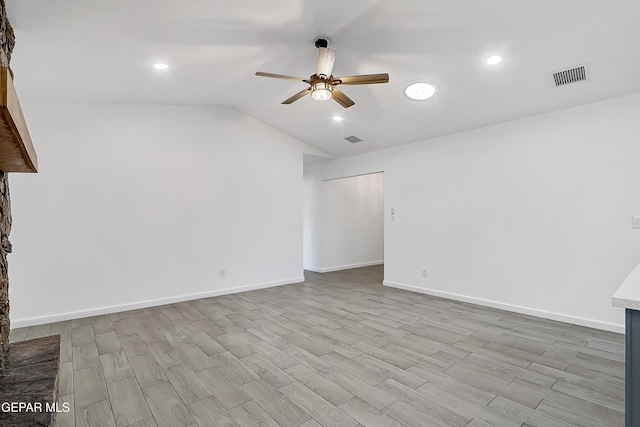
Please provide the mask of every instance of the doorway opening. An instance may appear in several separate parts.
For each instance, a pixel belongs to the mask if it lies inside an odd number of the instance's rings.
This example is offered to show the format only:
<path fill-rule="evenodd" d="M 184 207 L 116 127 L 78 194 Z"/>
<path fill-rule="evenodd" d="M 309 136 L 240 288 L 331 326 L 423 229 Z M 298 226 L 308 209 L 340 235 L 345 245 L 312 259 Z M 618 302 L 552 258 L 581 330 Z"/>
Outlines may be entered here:
<path fill-rule="evenodd" d="M 384 172 L 376 172 L 332 179 L 322 179 L 322 165 L 313 165 L 305 168 L 303 221 L 304 227 L 304 270 L 323 273 L 384 264 Z"/>

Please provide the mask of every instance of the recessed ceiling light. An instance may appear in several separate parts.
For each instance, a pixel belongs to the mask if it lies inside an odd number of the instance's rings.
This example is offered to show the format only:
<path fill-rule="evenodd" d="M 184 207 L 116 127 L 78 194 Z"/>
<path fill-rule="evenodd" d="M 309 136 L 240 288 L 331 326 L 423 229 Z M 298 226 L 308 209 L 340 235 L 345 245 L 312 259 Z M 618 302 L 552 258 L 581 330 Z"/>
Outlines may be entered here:
<path fill-rule="evenodd" d="M 494 56 L 491 56 L 486 59 L 486 63 L 489 65 L 494 65 L 498 64 L 502 61 L 502 57 L 497 55 L 492 55 Z"/>
<path fill-rule="evenodd" d="M 168 64 L 162 63 L 157 63 L 153 65 L 154 68 L 158 70 L 163 70 L 168 68 Z"/>
<path fill-rule="evenodd" d="M 414 100 L 425 100 L 431 98 L 435 94 L 436 90 L 434 86 L 428 83 L 422 82 L 419 82 L 408 85 L 405 90 L 405 94 L 410 98 Z"/>
<path fill-rule="evenodd" d="M 343 117 L 339 116 L 333 116 L 333 120 L 339 122 L 343 121 Z"/>

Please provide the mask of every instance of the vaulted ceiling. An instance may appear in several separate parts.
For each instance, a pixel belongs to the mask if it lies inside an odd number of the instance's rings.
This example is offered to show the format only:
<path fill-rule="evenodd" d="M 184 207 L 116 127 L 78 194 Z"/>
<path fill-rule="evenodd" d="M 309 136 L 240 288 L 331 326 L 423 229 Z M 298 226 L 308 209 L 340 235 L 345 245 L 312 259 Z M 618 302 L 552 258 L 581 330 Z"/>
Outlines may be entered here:
<path fill-rule="evenodd" d="M 640 56 L 636 45 L 640 37 L 640 3 L 636 0 L 374 0 L 239 0 L 21 0 L 7 2 L 8 13 L 16 33 L 17 42 L 12 60 L 17 90 L 23 101 L 223 105 L 232 107 L 339 158 L 640 91 Z M 255 77 L 256 70 L 308 77 L 315 72 L 317 50 L 312 43 L 319 36 L 326 36 L 337 53 L 334 76 L 388 72 L 390 83 L 342 88 L 357 104 L 346 110 L 333 101 L 319 102 L 306 97 L 289 106 L 279 103 L 305 87 L 299 82 Z M 434 97 L 424 102 L 412 101 L 403 94 L 407 83 L 418 80 L 433 82 L 438 90 Z M 552 72 L 585 64 L 588 80 L 555 88 Z M 492 54 L 504 56 L 501 64 L 491 67 L 483 61 Z M 168 70 L 154 70 L 153 63 L 169 63 Z M 364 140 L 354 145 L 343 138 L 354 135 Z M 343 118 L 342 122 L 333 121 L 334 114 Z"/>

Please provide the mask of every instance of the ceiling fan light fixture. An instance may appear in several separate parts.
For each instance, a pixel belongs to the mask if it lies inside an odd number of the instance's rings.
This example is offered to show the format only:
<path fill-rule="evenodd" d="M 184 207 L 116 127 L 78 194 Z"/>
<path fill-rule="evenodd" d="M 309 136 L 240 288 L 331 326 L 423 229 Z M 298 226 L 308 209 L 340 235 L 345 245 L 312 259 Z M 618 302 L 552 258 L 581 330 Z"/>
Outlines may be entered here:
<path fill-rule="evenodd" d="M 332 98 L 333 85 L 328 81 L 318 81 L 313 83 L 312 82 L 311 91 L 311 95 L 314 100 L 321 101 L 325 101 Z"/>
<path fill-rule="evenodd" d="M 486 59 L 486 63 L 489 65 L 496 65 L 500 63 L 502 61 L 502 57 L 498 55 L 495 55 L 491 56 Z"/>
<path fill-rule="evenodd" d="M 434 95 L 436 91 L 435 87 L 431 84 L 424 82 L 415 82 L 408 85 L 405 89 L 405 93 L 408 98 L 415 100 L 425 100 L 430 98 Z"/>

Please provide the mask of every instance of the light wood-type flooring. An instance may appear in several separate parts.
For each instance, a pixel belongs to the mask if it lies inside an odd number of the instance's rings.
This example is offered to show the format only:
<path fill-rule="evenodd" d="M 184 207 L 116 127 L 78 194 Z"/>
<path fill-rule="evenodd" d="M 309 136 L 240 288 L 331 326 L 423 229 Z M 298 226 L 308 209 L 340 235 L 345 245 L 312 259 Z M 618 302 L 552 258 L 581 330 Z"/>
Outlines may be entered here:
<path fill-rule="evenodd" d="M 560 426 L 603 427 L 624 425 L 624 350 L 623 335 L 382 287 L 382 265 L 325 274 L 308 273 L 305 283 L 13 330 L 10 339 L 16 341 L 53 334 L 61 334 L 60 402 L 67 402 L 73 411 L 58 415 L 58 426 L 212 427 L 217 426 L 441 426 L 493 427 L 502 426 Z"/>

